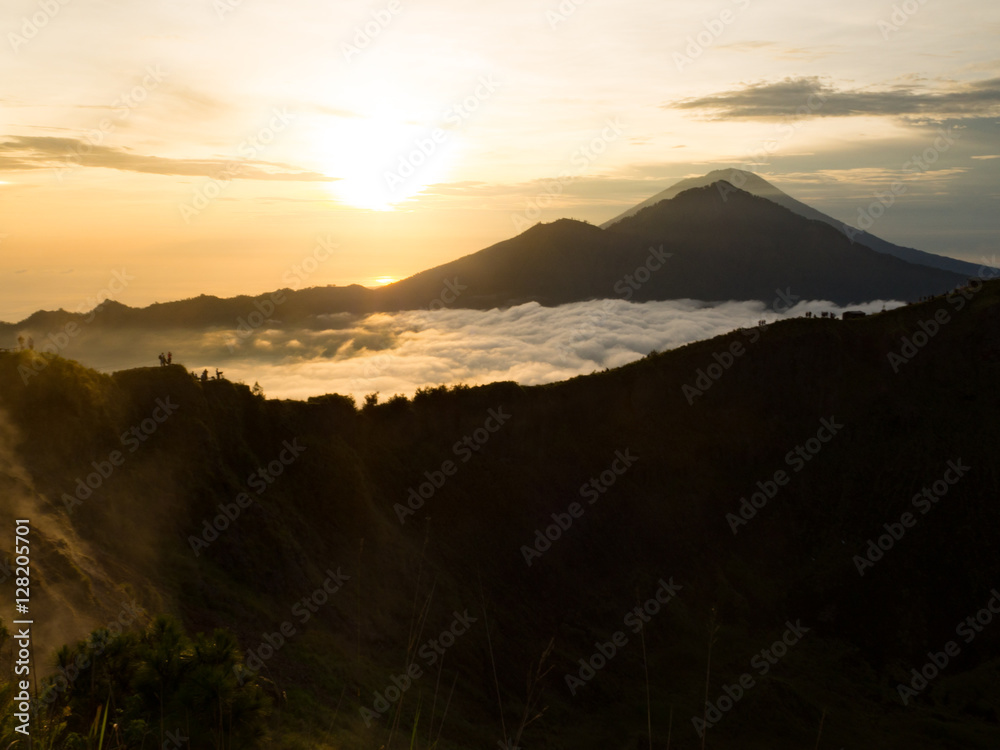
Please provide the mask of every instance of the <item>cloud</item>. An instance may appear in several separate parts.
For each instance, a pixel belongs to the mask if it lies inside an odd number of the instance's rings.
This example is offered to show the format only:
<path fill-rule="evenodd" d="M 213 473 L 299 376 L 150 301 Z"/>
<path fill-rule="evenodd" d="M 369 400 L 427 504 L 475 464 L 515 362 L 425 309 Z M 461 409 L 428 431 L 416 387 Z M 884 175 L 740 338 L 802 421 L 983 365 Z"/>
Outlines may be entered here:
<path fill-rule="evenodd" d="M 665 180 L 678 180 L 693 174 L 679 173 L 677 165 L 656 163 L 647 165 L 631 165 L 622 172 L 625 176 L 587 175 L 564 177 L 557 174 L 528 181 L 513 183 L 490 183 L 478 181 L 462 181 L 429 185 L 423 194 L 426 199 L 476 197 L 493 199 L 493 205 L 515 210 L 523 210 L 534 203 L 547 208 L 585 205 L 606 206 L 631 205 L 661 191 Z"/>
<path fill-rule="evenodd" d="M 780 181 L 784 184 L 826 185 L 837 184 L 850 187 L 859 193 L 867 193 L 874 187 L 899 182 L 915 182 L 915 175 L 912 169 L 873 167 L 856 167 L 839 169 L 822 169 L 809 172 L 785 172 L 780 175 Z M 919 173 L 919 184 L 925 187 L 943 187 L 951 184 L 956 179 L 966 174 L 969 170 L 963 167 L 949 167 L 951 168 L 929 169 Z"/>
<path fill-rule="evenodd" d="M 0 171 L 64 168 L 78 166 L 105 168 L 150 174 L 178 176 L 226 177 L 239 179 L 330 182 L 336 179 L 319 173 L 299 170 L 293 166 L 281 163 L 240 159 L 176 159 L 136 154 L 124 149 L 97 145 L 78 139 L 41 136 L 8 136 L 7 140 L 0 142 Z"/>
<path fill-rule="evenodd" d="M 724 49 L 740 53 L 754 53 L 764 49 L 773 57 L 780 60 L 814 61 L 836 54 L 840 48 L 835 45 L 827 45 L 803 47 L 789 47 L 774 41 L 754 40 L 749 40 L 720 45 L 718 49 Z"/>
<path fill-rule="evenodd" d="M 886 90 L 839 89 L 817 77 L 802 77 L 746 85 L 741 88 L 706 96 L 682 100 L 662 105 L 666 109 L 697 110 L 710 113 L 710 119 L 777 119 L 803 116 L 803 107 L 807 116 L 828 117 L 870 116 L 909 117 L 982 116 L 995 112 L 1000 105 L 1000 77 L 967 84 L 956 84 L 949 90 L 939 91 L 909 87 L 897 87 Z"/>
<path fill-rule="evenodd" d="M 85 330 L 64 354 L 105 371 L 155 364 L 158 352 L 171 350 L 175 361 L 196 372 L 220 368 L 228 379 L 261 384 L 269 396 L 301 399 L 326 393 L 352 394 L 359 402 L 365 394 L 377 391 L 387 397 L 398 392 L 410 396 L 420 387 L 462 383 L 477 384 L 509 380 L 529 385 L 553 382 L 633 362 L 654 350 L 662 351 L 769 320 L 840 308 L 826 301 L 800 302 L 785 315 L 777 315 L 757 301 L 714 304 L 685 300 L 636 304 L 621 300 L 600 300 L 550 308 L 531 303 L 501 310 L 449 309 L 376 314 L 361 317 L 344 314 L 317 317 L 304 326 L 286 329 L 275 323 L 243 337 L 233 328 L 207 331 L 143 331 L 140 336 Z M 851 307 L 871 311 L 881 310 L 882 301 Z M 137 361 L 133 341 L 143 340 L 145 353 Z M 45 331 L 32 331 L 37 347 L 45 340 Z"/>

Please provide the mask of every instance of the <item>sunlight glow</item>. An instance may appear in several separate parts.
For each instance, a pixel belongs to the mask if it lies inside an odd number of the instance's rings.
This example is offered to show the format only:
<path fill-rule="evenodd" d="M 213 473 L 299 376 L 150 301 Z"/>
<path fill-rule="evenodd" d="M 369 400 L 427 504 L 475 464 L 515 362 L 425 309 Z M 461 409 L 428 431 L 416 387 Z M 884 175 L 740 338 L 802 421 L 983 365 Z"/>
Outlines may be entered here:
<path fill-rule="evenodd" d="M 390 211 L 422 192 L 428 185 L 441 181 L 448 172 L 454 157 L 453 131 L 440 129 L 437 123 L 429 123 L 422 116 L 411 117 L 404 111 L 380 104 L 369 113 L 360 117 L 340 119 L 315 137 L 312 155 L 319 169 L 338 180 L 327 184 L 328 190 L 337 201 L 353 207 L 381 211 Z M 437 131 L 436 141 L 432 134 Z"/>

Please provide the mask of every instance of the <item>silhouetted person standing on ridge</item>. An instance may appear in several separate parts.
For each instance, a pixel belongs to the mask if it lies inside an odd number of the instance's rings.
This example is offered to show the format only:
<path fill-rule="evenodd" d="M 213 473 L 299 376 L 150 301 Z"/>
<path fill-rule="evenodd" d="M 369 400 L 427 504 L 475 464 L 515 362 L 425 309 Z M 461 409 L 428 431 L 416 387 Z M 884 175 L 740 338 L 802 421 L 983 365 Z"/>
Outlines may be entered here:
<path fill-rule="evenodd" d="M 166 363 L 168 366 L 172 364 L 172 352 L 168 352 L 167 355 Z"/>
<path fill-rule="evenodd" d="M 161 367 L 165 366 L 166 362 L 166 361 L 165 357 L 163 353 L 160 353 L 158 357 L 159 361 Z"/>
<path fill-rule="evenodd" d="M 201 375 L 201 379 L 202 383 L 206 383 L 208 380 L 208 371 L 206 368 Z"/>

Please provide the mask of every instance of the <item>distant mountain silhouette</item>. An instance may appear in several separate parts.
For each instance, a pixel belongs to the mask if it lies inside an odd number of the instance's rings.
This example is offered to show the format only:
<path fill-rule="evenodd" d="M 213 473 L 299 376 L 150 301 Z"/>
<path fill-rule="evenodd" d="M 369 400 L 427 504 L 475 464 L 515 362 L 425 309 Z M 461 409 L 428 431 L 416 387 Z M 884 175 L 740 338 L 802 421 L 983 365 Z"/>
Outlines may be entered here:
<path fill-rule="evenodd" d="M 791 197 L 755 173 L 736 169 L 723 169 L 710 172 L 704 176 L 684 179 L 600 226 L 608 228 L 650 206 L 675 197 L 684 191 L 707 186 L 720 181 L 725 181 L 751 194 L 774 202 L 805 218 L 826 223 L 836 228 L 852 240 L 879 252 L 894 256 L 906 261 L 970 276 L 976 273 L 977 265 L 963 261 L 893 244 L 867 232 L 851 227 Z"/>
<path fill-rule="evenodd" d="M 823 299 L 845 304 L 882 299 L 908 300 L 947 291 L 966 280 L 966 276 L 902 261 L 853 242 L 826 223 L 807 219 L 788 209 L 722 182 L 684 191 L 673 198 L 651 205 L 605 229 L 569 219 L 536 226 L 512 239 L 376 291 L 382 309 L 404 309 L 411 306 L 426 307 L 446 279 L 460 279 L 468 288 L 454 306 L 479 308 L 507 305 L 532 300 L 548 305 L 591 299 L 622 297 L 643 301 L 677 299 L 774 301 L 776 288 L 787 289 L 803 299 Z M 645 265 L 649 275 L 639 271 Z"/>
<path fill-rule="evenodd" d="M 910 300 L 948 290 L 965 281 L 965 276 L 900 260 L 853 242 L 825 222 L 809 220 L 768 200 L 721 182 L 685 191 L 673 199 L 660 202 L 614 224 L 605 232 L 633 238 L 632 243 L 642 246 L 661 245 L 674 255 L 666 272 L 655 274 L 635 294 L 636 299 L 668 299 L 682 296 L 706 300 L 742 299 L 773 300 L 776 288 L 787 289 L 801 299 L 824 299 L 843 304 L 882 299 Z"/>
<path fill-rule="evenodd" d="M 827 222 L 810 219 L 771 200 L 754 196 L 723 181 L 684 191 L 616 221 L 607 229 L 568 219 L 537 225 L 515 237 L 377 290 L 357 286 L 280 290 L 269 294 L 222 299 L 207 296 L 135 309 L 113 302 L 106 303 L 92 325 L 125 328 L 165 327 L 200 328 L 232 324 L 251 315 L 284 324 L 320 325 L 317 316 L 339 313 L 363 313 L 447 307 L 486 309 L 511 306 L 531 301 L 550 306 L 595 299 L 622 298 L 644 301 L 690 298 L 709 301 L 746 300 L 774 301 L 777 288 L 799 297 L 848 304 L 881 299 L 911 300 L 951 290 L 970 276 L 901 260 L 852 241 Z M 0 324 L 0 334 L 10 335 L 20 330 L 49 331 L 88 316 L 61 311 L 36 313 L 19 324 Z"/>

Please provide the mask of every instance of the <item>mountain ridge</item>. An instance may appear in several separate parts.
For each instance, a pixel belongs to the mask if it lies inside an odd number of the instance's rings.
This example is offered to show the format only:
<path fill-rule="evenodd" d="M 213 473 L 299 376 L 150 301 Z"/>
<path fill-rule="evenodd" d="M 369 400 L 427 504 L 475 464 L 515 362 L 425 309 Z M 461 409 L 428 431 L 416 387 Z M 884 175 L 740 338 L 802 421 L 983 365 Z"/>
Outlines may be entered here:
<path fill-rule="evenodd" d="M 968 277 L 898 259 L 810 225 L 830 223 L 805 218 L 785 207 L 732 186 L 722 195 L 715 184 L 684 190 L 669 200 L 652 203 L 605 229 L 570 219 L 535 225 L 521 234 L 384 287 L 370 289 L 356 285 L 276 290 L 265 294 L 222 299 L 207 295 L 134 309 L 111 301 L 95 314 L 38 311 L 21 323 L 0 323 L 0 331 L 12 337 L 21 329 L 32 329 L 44 322 L 50 329 L 89 318 L 99 326 L 211 327 L 229 325 L 252 314 L 287 325 L 334 313 L 360 314 L 446 307 L 489 309 L 533 301 L 548 306 L 588 300 L 621 297 L 618 282 L 649 261 L 653 250 L 673 256 L 653 278 L 629 299 L 772 300 L 774 289 L 800 285 L 797 296 L 846 304 L 882 299 L 909 300 L 950 290 Z M 792 253 L 789 242 L 792 236 L 819 249 L 812 256 L 840 254 L 841 262 L 811 269 L 802 266 L 803 253 Z M 724 276 L 697 264 L 697 258 L 710 259 L 715 254 L 718 269 L 734 262 L 743 269 L 739 275 Z M 641 216 L 659 216 L 660 226 L 653 226 Z"/>
<path fill-rule="evenodd" d="M 600 225 L 606 229 L 648 207 L 667 199 L 672 199 L 685 190 L 701 187 L 720 181 L 725 181 L 737 188 L 774 202 L 805 218 L 821 221 L 836 228 L 852 241 L 906 261 L 966 275 L 975 274 L 977 265 L 964 261 L 894 244 L 863 230 L 847 225 L 792 197 L 755 173 L 737 169 L 712 170 L 704 176 L 684 179 Z"/>

